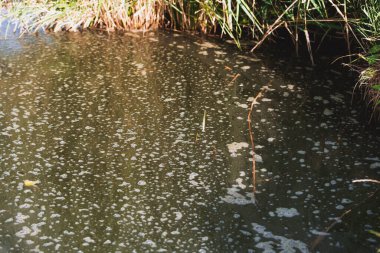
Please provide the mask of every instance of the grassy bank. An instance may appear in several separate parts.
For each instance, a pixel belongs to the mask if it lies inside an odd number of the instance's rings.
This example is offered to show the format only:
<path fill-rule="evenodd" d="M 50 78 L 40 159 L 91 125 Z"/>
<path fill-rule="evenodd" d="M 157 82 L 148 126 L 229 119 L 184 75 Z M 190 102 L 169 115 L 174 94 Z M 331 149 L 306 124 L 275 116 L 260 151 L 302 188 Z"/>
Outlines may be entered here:
<path fill-rule="evenodd" d="M 310 62 L 314 64 L 315 51 L 324 42 L 327 37 L 342 38 L 346 40 L 347 54 L 352 66 L 359 71 L 359 85 L 365 92 L 369 104 L 376 110 L 380 102 L 379 74 L 380 68 L 379 60 L 380 34 L 380 0 L 368 0 L 364 1 L 348 0 L 229 0 L 103 0 L 35 0 L 15 1 L 3 0 L 3 4 L 8 10 L 7 18 L 17 20 L 17 25 L 22 32 L 33 33 L 42 29 L 56 32 L 61 31 L 80 31 L 86 29 L 98 29 L 108 31 L 131 30 L 150 30 L 160 28 L 166 28 L 180 30 L 190 30 L 205 34 L 215 34 L 233 39 L 239 47 L 239 40 L 243 37 L 252 39 L 252 51 L 269 39 L 274 37 L 278 29 L 288 32 L 297 52 L 301 47 L 308 50 L 310 57 Z"/>

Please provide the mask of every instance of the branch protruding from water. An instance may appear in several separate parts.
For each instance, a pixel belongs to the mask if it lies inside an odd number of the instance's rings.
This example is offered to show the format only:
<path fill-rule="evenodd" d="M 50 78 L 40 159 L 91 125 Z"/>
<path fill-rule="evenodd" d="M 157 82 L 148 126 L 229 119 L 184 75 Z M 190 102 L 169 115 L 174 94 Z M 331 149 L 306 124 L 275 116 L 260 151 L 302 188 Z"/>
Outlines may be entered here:
<path fill-rule="evenodd" d="M 254 106 L 257 102 L 257 100 L 263 96 L 264 92 L 268 89 L 267 86 L 265 86 L 261 88 L 259 93 L 254 97 L 252 102 L 250 108 L 248 115 L 248 125 L 250 138 L 252 151 L 252 175 L 253 193 L 257 192 L 256 191 L 256 169 L 255 156 L 254 141 L 254 137 L 252 129 L 251 119 Z"/>
<path fill-rule="evenodd" d="M 361 183 L 361 182 L 365 183 L 369 182 L 367 183 L 373 183 L 380 184 L 380 181 L 379 180 L 369 179 L 359 179 L 351 181 L 354 183 Z"/>

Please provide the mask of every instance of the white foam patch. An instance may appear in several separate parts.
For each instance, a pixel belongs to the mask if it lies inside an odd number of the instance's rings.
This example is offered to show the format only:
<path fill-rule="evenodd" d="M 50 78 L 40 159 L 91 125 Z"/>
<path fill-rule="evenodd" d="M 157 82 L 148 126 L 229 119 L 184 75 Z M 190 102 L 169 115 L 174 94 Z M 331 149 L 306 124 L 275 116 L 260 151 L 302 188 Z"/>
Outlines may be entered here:
<path fill-rule="evenodd" d="M 266 231 L 266 228 L 256 223 L 252 223 L 253 230 L 265 238 L 270 239 L 269 241 L 257 243 L 256 247 L 265 250 L 262 252 L 293 252 L 293 253 L 297 252 L 306 253 L 310 252 L 306 244 L 301 241 L 297 240 L 290 239 L 283 236 L 274 235 L 271 231 Z"/>
<path fill-rule="evenodd" d="M 248 148 L 249 146 L 249 144 L 245 142 L 232 142 L 234 143 L 227 144 L 227 147 L 232 157 L 236 157 L 237 155 L 238 150 L 245 148 Z"/>
<path fill-rule="evenodd" d="M 142 186 L 146 185 L 146 182 L 144 180 L 140 180 L 138 183 L 138 185 Z"/>
<path fill-rule="evenodd" d="M 370 169 L 373 169 L 380 168 L 380 162 L 377 162 L 370 164 Z"/>
<path fill-rule="evenodd" d="M 240 230 L 241 233 L 246 236 L 250 236 L 253 235 L 249 232 L 244 230 Z"/>
<path fill-rule="evenodd" d="M 248 107 L 248 105 L 247 104 L 243 104 L 236 102 L 236 105 L 242 108 L 247 109 Z"/>
<path fill-rule="evenodd" d="M 344 103 L 344 96 L 341 94 L 338 94 L 334 95 L 330 95 L 330 98 L 336 102 L 343 103 Z"/>
<path fill-rule="evenodd" d="M 181 219 L 182 219 L 183 216 L 181 212 L 174 212 L 176 216 L 175 219 L 177 221 Z"/>
<path fill-rule="evenodd" d="M 227 203 L 231 204 L 242 205 L 255 204 L 255 200 L 254 195 L 252 192 L 245 193 L 245 195 L 239 193 L 239 189 L 240 190 L 237 185 L 233 185 L 233 187 L 229 188 L 227 188 L 227 194 L 225 197 L 221 197 L 221 200 Z"/>
<path fill-rule="evenodd" d="M 333 115 L 333 111 L 330 110 L 326 108 L 323 113 L 324 115 L 328 116 Z"/>
<path fill-rule="evenodd" d="M 351 122 L 355 124 L 358 124 L 360 122 L 355 119 L 351 117 L 348 117 L 348 118 L 350 121 Z"/>
<path fill-rule="evenodd" d="M 318 231 L 316 230 L 310 230 L 310 234 L 311 233 L 315 235 L 322 236 L 326 236 L 330 235 L 330 233 Z"/>
<path fill-rule="evenodd" d="M 254 97 L 248 97 L 247 100 L 249 102 L 253 102 L 254 101 Z M 256 100 L 254 104 L 259 104 Z"/>
<path fill-rule="evenodd" d="M 289 90 L 293 90 L 294 89 L 294 85 L 287 85 L 287 87 Z"/>
<path fill-rule="evenodd" d="M 15 224 L 19 224 L 24 223 L 26 219 L 30 217 L 31 216 L 25 215 L 23 214 L 19 212 L 19 213 L 16 214 L 15 220 Z"/>
<path fill-rule="evenodd" d="M 193 172 L 191 174 L 190 172 L 189 179 L 190 180 L 196 179 L 194 178 L 200 174 Z"/>
<path fill-rule="evenodd" d="M 141 244 L 147 245 L 154 248 L 156 247 L 156 243 L 151 240 L 149 240 L 149 239 L 145 241 Z"/>
<path fill-rule="evenodd" d="M 243 179 L 241 178 L 237 178 L 236 181 L 238 185 L 238 187 L 242 188 L 240 189 L 245 189 L 246 187 L 247 186 L 242 183 L 243 181 Z"/>
<path fill-rule="evenodd" d="M 210 239 L 206 236 L 202 237 L 201 236 L 202 241 L 208 241 Z"/>
<path fill-rule="evenodd" d="M 31 233 L 31 229 L 25 226 L 23 226 L 22 229 L 17 232 L 16 231 L 16 236 L 20 238 L 25 238 L 25 236 Z"/>
<path fill-rule="evenodd" d="M 199 42 L 195 42 L 193 43 L 201 47 L 206 48 L 214 49 L 218 49 L 221 48 L 217 45 L 210 42 L 202 41 L 204 42 L 198 43 Z"/>
<path fill-rule="evenodd" d="M 134 65 L 139 69 L 145 68 L 143 67 L 145 66 L 141 63 L 138 63 Z"/>
<path fill-rule="evenodd" d="M 224 55 L 228 53 L 221 51 L 220 51 L 215 51 L 214 53 L 217 55 Z"/>
<path fill-rule="evenodd" d="M 275 209 L 277 210 L 275 211 L 278 217 L 285 217 L 289 218 L 299 215 L 298 211 L 294 208 L 286 208 L 280 207 Z"/>
<path fill-rule="evenodd" d="M 353 201 L 349 199 L 343 198 L 341 202 L 343 204 L 349 204 L 353 202 Z"/>
<path fill-rule="evenodd" d="M 254 157 L 255 157 L 255 161 L 258 162 L 262 163 L 263 161 L 262 156 L 257 154 L 255 154 Z"/>

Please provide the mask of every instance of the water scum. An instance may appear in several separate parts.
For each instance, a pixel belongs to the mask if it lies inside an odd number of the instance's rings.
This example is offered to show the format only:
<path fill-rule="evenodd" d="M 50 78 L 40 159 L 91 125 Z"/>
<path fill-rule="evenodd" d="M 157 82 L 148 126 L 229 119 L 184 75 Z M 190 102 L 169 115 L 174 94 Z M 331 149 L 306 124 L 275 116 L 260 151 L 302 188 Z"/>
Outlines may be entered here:
<path fill-rule="evenodd" d="M 285 61 L 276 59 L 276 64 L 267 61 L 267 57 L 247 55 L 221 45 L 176 35 L 147 33 L 143 36 L 106 36 L 99 34 L 25 37 L 12 43 L 0 41 L 0 62 L 7 67 L 0 80 L 0 196 L 3 201 L 0 205 L 0 251 L 50 252 L 54 251 L 143 252 L 309 252 L 309 243 L 315 236 L 327 235 L 320 245 L 321 252 L 332 249 L 336 251 L 374 249 L 378 239 L 365 231 L 376 228 L 379 206 L 369 206 L 364 215 L 357 219 L 358 231 L 343 234 L 337 231 L 323 232 L 325 228 L 353 204 L 363 199 L 363 188 L 351 183 L 351 179 L 364 176 L 375 177 L 379 175 L 379 158 L 375 159 L 379 144 L 370 132 L 359 124 L 358 112 L 349 109 L 350 95 L 329 86 L 328 79 L 316 79 L 312 70 L 301 67 L 280 75 Z M 249 138 L 245 122 L 250 98 L 271 80 L 270 91 L 255 105 L 252 122 L 255 136 L 258 192 L 253 196 L 252 188 Z M 37 188 L 23 186 L 25 179 L 42 181 Z M 318 75 L 339 82 L 333 76 Z M 203 113 L 207 112 L 202 133 Z M 364 190 L 374 187 L 366 184 Z M 255 196 L 259 206 L 254 206 Z"/>

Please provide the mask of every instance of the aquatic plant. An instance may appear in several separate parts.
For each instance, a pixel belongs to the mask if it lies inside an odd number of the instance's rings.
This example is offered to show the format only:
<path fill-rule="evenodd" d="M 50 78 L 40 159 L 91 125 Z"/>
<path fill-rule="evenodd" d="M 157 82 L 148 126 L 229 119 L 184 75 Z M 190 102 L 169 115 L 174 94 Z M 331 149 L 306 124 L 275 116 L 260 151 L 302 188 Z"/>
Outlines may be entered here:
<path fill-rule="evenodd" d="M 378 112 L 380 103 L 380 0 L 368 0 L 361 6 L 363 16 L 357 26 L 358 33 L 359 31 L 367 48 L 366 53 L 362 54 L 358 54 L 359 58 L 364 60 L 365 64 L 365 69 L 360 68 L 359 85 L 364 92 L 364 97 L 369 106 L 373 108 L 373 112 Z"/>
<path fill-rule="evenodd" d="M 380 44 L 376 44 L 370 48 L 366 54 L 358 54 L 358 57 L 349 65 L 359 73 L 358 87 L 361 89 L 364 95 L 364 99 L 369 107 L 372 107 L 372 111 L 377 113 L 380 108 Z M 360 61 L 360 63 L 356 63 L 356 61 Z"/>

